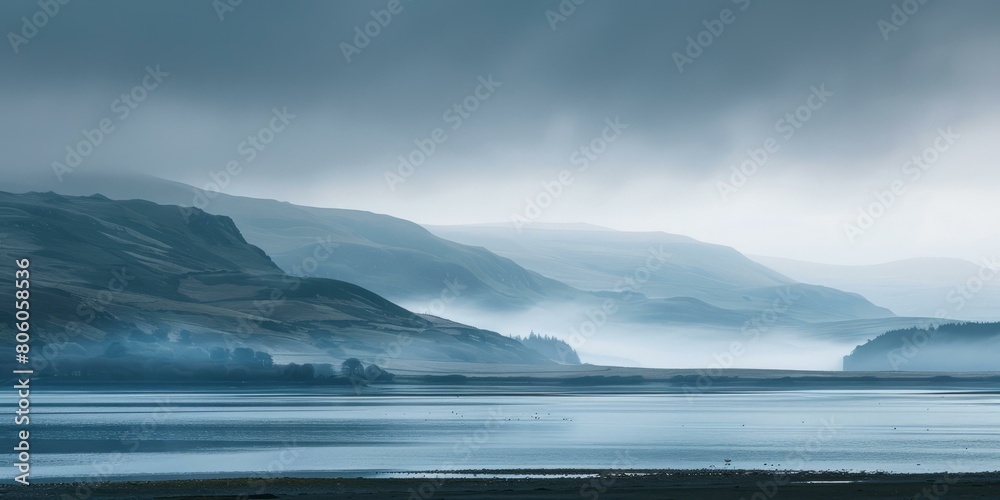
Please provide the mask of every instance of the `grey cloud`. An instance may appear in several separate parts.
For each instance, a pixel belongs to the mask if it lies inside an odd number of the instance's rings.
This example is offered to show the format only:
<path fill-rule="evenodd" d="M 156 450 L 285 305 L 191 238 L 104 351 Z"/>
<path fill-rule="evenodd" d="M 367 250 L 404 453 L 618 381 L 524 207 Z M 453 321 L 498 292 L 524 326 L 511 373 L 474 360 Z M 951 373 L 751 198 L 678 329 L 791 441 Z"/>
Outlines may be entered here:
<path fill-rule="evenodd" d="M 412 218 L 439 218 L 435 189 L 476 189 L 484 183 L 515 184 L 536 175 L 540 165 L 557 170 L 574 148 L 592 139 L 606 117 L 620 116 L 631 125 L 614 167 L 620 177 L 649 175 L 650 167 L 700 186 L 724 174 L 741 151 L 774 134 L 774 122 L 803 103 L 812 86 L 826 85 L 836 95 L 783 150 L 771 172 L 837 169 L 846 174 L 831 181 L 851 190 L 866 186 L 874 164 L 895 169 L 894 158 L 940 126 L 973 123 L 997 115 L 998 71 L 990 62 L 1000 47 L 995 25 L 1000 4 L 984 0 L 926 3 L 886 42 L 877 25 L 901 0 L 819 2 L 587 0 L 552 31 L 546 11 L 559 9 L 560 1 L 407 1 L 377 37 L 348 63 L 340 48 L 389 1 L 345 2 L 246 0 L 220 22 L 208 0 L 146 1 L 111 0 L 99 2 L 70 2 L 15 55 L 7 46 L 0 51 L 0 99 L 11 114 L 0 130 L 6 141 L 4 169 L 45 171 L 66 146 L 108 114 L 111 101 L 140 81 L 146 66 L 159 64 L 172 75 L 83 167 L 125 170 L 196 182 L 237 154 L 239 141 L 263 126 L 272 108 L 286 106 L 300 117 L 256 162 L 242 181 L 246 187 L 283 186 L 271 196 L 295 201 L 294 179 L 329 181 L 331 194 L 363 192 L 371 209 L 398 205 L 379 180 L 414 143 L 443 125 L 442 112 L 474 91 L 477 77 L 493 74 L 504 86 L 441 146 L 406 196 Z M 680 74 L 671 58 L 726 8 L 737 18 Z M 33 1 L 11 1 L 0 5 L 1 28 L 13 32 L 40 7 Z"/>

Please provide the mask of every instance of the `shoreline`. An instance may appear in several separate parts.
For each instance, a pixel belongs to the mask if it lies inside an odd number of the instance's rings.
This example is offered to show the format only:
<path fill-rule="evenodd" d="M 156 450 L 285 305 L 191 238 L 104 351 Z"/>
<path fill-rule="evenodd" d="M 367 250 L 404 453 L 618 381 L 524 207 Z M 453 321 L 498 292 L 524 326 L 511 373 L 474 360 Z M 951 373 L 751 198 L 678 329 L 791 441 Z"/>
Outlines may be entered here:
<path fill-rule="evenodd" d="M 67 494 L 75 498 L 169 498 L 178 499 L 241 498 L 302 499 L 345 498 L 370 499 L 393 498 L 456 498 L 475 500 L 500 497 L 529 499 L 544 498 L 600 498 L 631 499 L 668 497 L 679 500 L 701 498 L 807 498 L 823 499 L 846 498 L 1000 498 L 1000 471 L 973 473 L 921 473 L 903 474 L 875 472 L 749 470 L 616 470 L 612 472 L 584 469 L 507 469 L 452 471 L 446 473 L 478 474 L 484 477 L 342 478 L 251 477 L 223 479 L 188 479 L 108 482 L 42 483 L 25 486 L 7 484 L 0 487 L 0 495 L 5 499 L 56 497 Z M 512 474 L 542 477 L 518 478 L 505 477 Z M 438 471 L 427 471 L 413 474 L 430 474 Z"/>
<path fill-rule="evenodd" d="M 822 371 L 728 368 L 709 369 L 643 368 L 590 365 L 529 366 L 517 365 L 473 365 L 452 363 L 423 369 L 403 368 L 393 370 L 394 380 L 363 385 L 372 388 L 387 388 L 403 386 L 444 387 L 561 387 L 567 389 L 593 388 L 613 391 L 655 387 L 682 391 L 709 392 L 714 388 L 772 389 L 777 388 L 937 388 L 951 386 L 1000 388 L 1000 372 L 840 371 Z M 45 377 L 37 375 L 33 378 L 46 388 L 58 390 L 105 388 L 130 388 L 139 390 L 174 389 L 190 390 L 191 384 L 169 380 L 148 379 L 142 380 L 85 379 L 65 377 Z M 309 381 L 217 379 L 199 381 L 199 388 L 312 388 L 357 390 L 358 386 L 349 383 L 318 380 Z"/>

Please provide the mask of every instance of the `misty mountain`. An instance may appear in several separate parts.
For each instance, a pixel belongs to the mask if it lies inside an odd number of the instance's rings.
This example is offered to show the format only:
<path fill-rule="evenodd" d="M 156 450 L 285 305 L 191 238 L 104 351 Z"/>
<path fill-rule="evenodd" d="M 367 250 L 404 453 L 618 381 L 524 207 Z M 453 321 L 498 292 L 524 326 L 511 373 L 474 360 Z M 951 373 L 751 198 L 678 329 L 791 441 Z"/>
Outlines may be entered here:
<path fill-rule="evenodd" d="M 799 283 L 745 257 L 734 249 L 661 233 L 625 233 L 589 226 L 542 228 L 534 243 L 518 235 L 484 241 L 453 241 L 410 222 L 393 217 L 352 210 L 302 207 L 283 202 L 224 195 L 150 177 L 102 177 L 75 172 L 71 181 L 54 186 L 60 191 L 87 194 L 98 192 L 116 199 L 147 198 L 159 203 L 203 206 L 207 212 L 230 216 L 249 243 L 261 247 L 283 271 L 294 276 L 317 276 L 351 282 L 412 310 L 504 333 L 538 329 L 570 343 L 584 362 L 621 359 L 646 366 L 703 366 L 738 340 L 752 340 L 756 347 L 735 362 L 747 367 L 774 366 L 777 357 L 787 368 L 839 367 L 841 357 L 859 341 L 890 329 L 912 326 L 916 321 L 897 317 L 853 294 Z M 836 348 L 824 348 L 825 359 L 814 359 L 814 342 L 837 343 Z M 524 245 L 518 252 L 504 253 L 504 244 Z M 192 210 L 177 208 L 182 217 Z"/>
<path fill-rule="evenodd" d="M 538 307 L 586 310 L 596 308 L 610 298 L 622 306 L 614 321 L 649 324 L 692 323 L 733 327 L 752 319 L 752 309 L 729 310 L 696 297 L 683 296 L 649 300 L 641 286 L 629 285 L 594 293 L 578 289 L 524 267 L 485 248 L 453 242 L 435 235 L 420 225 L 398 218 L 356 210 L 304 207 L 283 202 L 206 192 L 186 185 L 149 177 L 130 177 L 120 178 L 80 175 L 71 182 L 54 186 L 63 192 L 84 193 L 98 192 L 117 199 L 143 198 L 159 203 L 204 206 L 207 212 L 230 216 L 249 242 L 260 247 L 286 272 L 293 275 L 322 277 L 351 282 L 398 302 L 406 302 L 420 312 L 451 316 L 465 314 L 469 322 L 479 317 L 468 311 L 524 311 Z M 798 322 L 794 317 L 782 317 L 781 322 Z"/>
<path fill-rule="evenodd" d="M 855 348 L 853 352 L 844 358 L 844 370 L 865 371 L 1000 371 L 1000 358 L 996 355 L 1000 347 L 1000 323 L 953 323 L 940 325 L 936 324 L 887 332 Z"/>
<path fill-rule="evenodd" d="M 827 287 L 803 284 L 752 260 L 730 247 L 700 242 L 688 237 L 656 232 L 625 232 L 596 228 L 564 228 L 557 225 L 535 226 L 518 230 L 510 225 L 474 225 L 470 226 L 427 226 L 436 235 L 467 244 L 482 246 L 523 266 L 581 289 L 599 291 L 617 290 L 631 282 L 637 291 L 652 299 L 692 299 L 726 311 L 756 313 L 772 308 L 777 300 L 783 301 L 790 297 L 788 311 L 782 315 L 808 323 L 893 317 L 892 312 L 871 303 L 862 296 Z"/>
<path fill-rule="evenodd" d="M 331 278 L 354 283 L 397 302 L 404 301 L 424 311 L 439 314 L 442 302 L 460 308 L 496 310 L 572 304 L 584 309 L 597 306 L 609 296 L 627 306 L 615 320 L 636 323 L 690 323 L 738 326 L 790 296 L 790 309 L 778 319 L 782 325 L 889 317 L 893 313 L 868 303 L 864 298 L 823 287 L 802 284 L 749 259 L 730 247 L 703 243 L 687 237 L 660 233 L 627 233 L 587 225 L 555 226 L 518 232 L 506 225 L 433 227 L 433 232 L 404 219 L 357 210 L 305 207 L 283 202 L 226 195 L 152 177 L 137 176 L 118 178 L 78 174 L 71 182 L 54 186 L 61 191 L 76 194 L 100 193 L 116 199 L 140 198 L 167 204 L 203 206 L 207 212 L 230 216 L 249 241 L 265 250 L 279 267 L 291 274 Z"/>
<path fill-rule="evenodd" d="M 261 249 L 248 243 L 230 218 L 141 200 L 113 201 L 102 196 L 70 197 L 50 193 L 0 194 L 0 234 L 4 234 L 0 253 L 7 262 L 30 257 L 31 299 L 34 362 L 37 366 L 72 355 L 85 356 L 132 353 L 174 359 L 199 356 L 212 347 L 247 347 L 269 352 L 277 359 L 332 361 L 355 357 L 388 365 L 409 360 L 457 361 L 487 363 L 548 363 L 543 357 L 513 339 L 432 316 L 414 314 L 357 285 L 325 278 L 302 278 L 285 274 Z M 13 298 L 13 281 L 9 281 L 3 292 Z M 191 339 L 190 346 L 177 342 L 182 336 Z M 12 343 L 13 334 L 3 336 Z"/>
<path fill-rule="evenodd" d="M 145 176 L 115 177 L 81 175 L 64 184 L 37 182 L 24 186 L 20 190 L 38 189 L 43 186 L 64 194 L 83 195 L 98 193 L 114 199 L 143 199 L 163 204 L 202 207 L 209 213 L 230 216 L 248 241 L 266 251 L 278 266 L 290 274 L 336 279 L 356 284 L 393 300 L 428 304 L 442 297 L 491 308 L 523 308 L 547 301 L 566 301 L 581 297 L 579 292 L 564 284 L 523 268 L 484 249 L 455 243 L 436 236 L 417 224 L 390 216 L 355 210 L 303 207 L 279 201 L 241 197 L 199 190 L 183 184 Z"/>
<path fill-rule="evenodd" d="M 754 259 L 799 281 L 827 286 L 861 294 L 873 302 L 890 309 L 897 314 L 907 316 L 937 317 L 940 313 L 949 318 L 969 320 L 1000 320 L 1000 263 L 994 256 L 975 263 L 959 259 L 929 258 L 902 260 L 875 265 L 853 266 L 820 264 L 770 257 L 754 257 Z"/>

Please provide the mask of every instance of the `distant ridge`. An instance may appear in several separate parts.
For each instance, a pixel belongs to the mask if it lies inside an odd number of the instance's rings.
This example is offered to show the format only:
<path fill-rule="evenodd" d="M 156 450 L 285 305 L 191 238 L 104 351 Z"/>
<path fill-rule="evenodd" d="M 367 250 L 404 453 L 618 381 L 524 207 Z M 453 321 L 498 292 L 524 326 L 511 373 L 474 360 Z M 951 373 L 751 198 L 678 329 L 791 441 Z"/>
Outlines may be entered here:
<path fill-rule="evenodd" d="M 103 196 L 71 197 L 50 193 L 0 194 L 0 223 L 0 234 L 6 234 L 0 256 L 9 262 L 29 256 L 31 264 L 32 327 L 37 333 L 33 359 L 50 367 L 67 358 L 105 359 L 113 350 L 117 355 L 179 362 L 188 357 L 207 356 L 207 349 L 246 347 L 271 353 L 276 360 L 290 355 L 328 362 L 349 358 L 434 361 L 531 364 L 548 362 L 544 357 L 507 337 L 432 316 L 415 314 L 357 285 L 329 279 L 289 277 L 259 248 L 248 243 L 231 218 L 142 200 L 113 201 Z M 402 340 L 407 344 L 389 356 L 385 346 Z M 4 324 L 13 324 L 13 308 L 0 311 Z M 5 335 L 0 343 L 12 344 L 14 335 Z M 7 282 L 8 293 L 14 296 L 13 281 Z M 183 335 L 190 343 L 178 342 Z"/>

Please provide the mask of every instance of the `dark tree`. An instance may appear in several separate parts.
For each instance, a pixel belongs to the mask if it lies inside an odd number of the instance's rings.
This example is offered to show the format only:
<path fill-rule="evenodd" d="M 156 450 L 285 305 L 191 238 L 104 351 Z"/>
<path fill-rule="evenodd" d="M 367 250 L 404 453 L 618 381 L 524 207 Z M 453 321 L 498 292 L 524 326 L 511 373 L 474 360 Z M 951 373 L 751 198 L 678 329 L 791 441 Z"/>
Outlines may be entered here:
<path fill-rule="evenodd" d="M 254 354 L 257 360 L 263 367 L 269 367 L 273 366 L 273 360 L 272 356 L 268 353 L 263 351 L 258 351 Z"/>
<path fill-rule="evenodd" d="M 284 378 L 295 380 L 312 380 L 315 376 L 315 368 L 312 364 L 308 364 L 299 365 L 295 363 L 291 363 L 285 367 L 282 373 Z"/>
<path fill-rule="evenodd" d="M 392 376 L 387 372 L 375 364 L 371 364 L 365 368 L 364 373 L 364 377 L 367 381 L 371 382 L 382 381 L 387 379 Z"/>
<path fill-rule="evenodd" d="M 364 367 L 361 361 L 356 358 L 349 358 L 342 363 L 341 368 L 341 373 L 343 376 L 356 379 L 364 377 L 365 371 Z"/>
<path fill-rule="evenodd" d="M 295 379 L 298 373 L 299 365 L 295 363 L 290 363 L 286 365 L 282 371 L 283 378 L 291 379 Z"/>
<path fill-rule="evenodd" d="M 580 364 L 580 359 L 574 349 L 566 342 L 555 337 L 551 337 L 546 335 L 539 335 L 532 331 L 527 337 L 514 337 L 527 347 L 538 352 L 550 359 L 559 363 L 566 364 Z"/>

